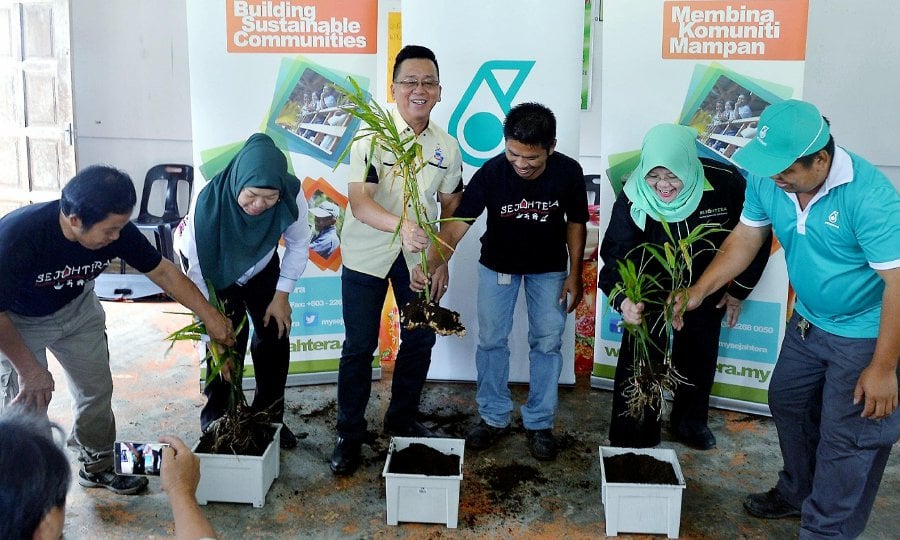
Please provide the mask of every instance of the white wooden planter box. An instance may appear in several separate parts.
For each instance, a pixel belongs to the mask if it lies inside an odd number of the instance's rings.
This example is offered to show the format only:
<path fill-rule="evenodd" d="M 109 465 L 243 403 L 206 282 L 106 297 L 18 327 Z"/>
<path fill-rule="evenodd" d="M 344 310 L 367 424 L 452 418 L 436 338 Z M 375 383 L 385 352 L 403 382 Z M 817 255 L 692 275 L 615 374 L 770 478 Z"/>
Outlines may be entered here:
<path fill-rule="evenodd" d="M 274 480 L 280 473 L 280 434 L 281 424 L 275 424 L 276 430 L 272 441 L 261 456 L 196 453 L 200 460 L 201 477 L 196 492 L 196 497 L 199 504 L 204 505 L 211 501 L 216 502 L 251 503 L 256 509 L 264 506 L 266 494 Z"/>
<path fill-rule="evenodd" d="M 460 483 L 462 479 L 463 456 L 465 443 L 464 439 L 434 438 L 392 437 L 386 462 L 383 471 L 386 484 L 386 500 L 387 524 L 396 525 L 400 522 L 445 523 L 448 528 L 457 528 L 458 518 Z M 459 456 L 460 466 L 458 474 L 450 476 L 430 476 L 419 474 L 400 474 L 388 472 L 394 452 L 402 450 L 414 443 L 420 443 L 446 454 Z"/>
<path fill-rule="evenodd" d="M 600 447 L 602 481 L 601 488 L 601 498 L 605 513 L 606 536 L 617 536 L 619 532 L 635 533 L 666 534 L 670 538 L 677 538 L 679 534 L 682 494 L 685 488 L 685 481 L 674 450 L 670 449 L 650 448 L 638 448 Z M 679 485 L 623 483 L 613 483 L 607 482 L 603 458 L 627 453 L 643 454 L 671 464 L 678 480 Z"/>

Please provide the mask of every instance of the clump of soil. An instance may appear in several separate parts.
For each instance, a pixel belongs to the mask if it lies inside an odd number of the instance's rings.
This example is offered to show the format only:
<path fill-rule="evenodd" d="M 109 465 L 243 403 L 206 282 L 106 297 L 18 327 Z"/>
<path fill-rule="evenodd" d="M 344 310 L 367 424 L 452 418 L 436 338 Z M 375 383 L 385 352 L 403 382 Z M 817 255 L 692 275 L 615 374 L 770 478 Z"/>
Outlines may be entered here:
<path fill-rule="evenodd" d="M 337 408 L 336 400 L 331 400 L 327 403 L 318 409 L 311 410 L 303 416 L 306 421 L 316 418 L 331 418 L 335 416 L 336 406 Z"/>
<path fill-rule="evenodd" d="M 659 460 L 651 456 L 629 452 L 612 456 L 603 457 L 606 479 L 608 483 L 626 483 L 649 484 L 680 485 L 671 463 Z"/>
<path fill-rule="evenodd" d="M 457 476 L 460 472 L 460 456 L 443 453 L 429 446 L 419 443 L 413 443 L 401 450 L 393 452 L 388 472 L 398 474 L 420 474 L 430 476 Z"/>
<path fill-rule="evenodd" d="M 410 301 L 400 310 L 401 322 L 404 328 L 411 330 L 423 328 L 429 328 L 441 336 L 456 335 L 462 337 L 466 335 L 466 329 L 460 321 L 460 315 L 456 312 L 443 307 L 420 296 Z"/>
<path fill-rule="evenodd" d="M 420 411 L 418 417 L 419 420 L 434 431 L 451 438 L 457 438 L 464 439 L 470 428 L 471 418 L 471 414 L 465 412 L 453 410 L 453 408 L 440 407 L 432 412 Z"/>
<path fill-rule="evenodd" d="M 522 503 L 522 494 L 519 488 L 528 483 L 543 484 L 547 481 L 536 468 L 513 461 L 510 465 L 496 467 L 495 466 L 481 472 L 490 489 L 492 499 L 496 502 L 505 502 Z M 539 496 L 538 492 L 533 495 Z"/>
<path fill-rule="evenodd" d="M 269 415 L 265 412 L 254 411 L 244 405 L 240 405 L 233 410 L 210 424 L 201 437 L 195 451 L 198 453 L 261 456 L 273 439 L 276 428 L 271 425 Z"/>
<path fill-rule="evenodd" d="M 514 460 L 506 465 L 497 464 L 492 458 L 481 461 L 476 461 L 477 465 L 473 470 L 466 488 L 466 496 L 460 500 L 460 518 L 469 528 L 475 528 L 500 516 L 514 516 L 519 517 L 545 502 L 547 493 L 541 488 L 549 482 L 538 469 L 532 466 L 521 464 Z M 551 488 L 551 493 L 556 490 Z"/>

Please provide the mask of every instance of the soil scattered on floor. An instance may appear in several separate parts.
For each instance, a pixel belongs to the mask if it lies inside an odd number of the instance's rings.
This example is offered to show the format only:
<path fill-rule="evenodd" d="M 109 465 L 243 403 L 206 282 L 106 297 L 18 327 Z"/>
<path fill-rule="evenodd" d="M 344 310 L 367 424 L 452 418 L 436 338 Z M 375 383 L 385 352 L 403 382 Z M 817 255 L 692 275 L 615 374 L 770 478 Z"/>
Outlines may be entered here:
<path fill-rule="evenodd" d="M 671 463 L 659 460 L 648 455 L 638 454 L 629 452 L 617 455 L 603 457 L 606 482 L 613 483 L 661 484 L 668 485 L 680 485 Z"/>
<path fill-rule="evenodd" d="M 434 431 L 440 434 L 444 434 L 451 438 L 464 438 L 473 424 L 473 419 L 471 414 L 465 412 L 455 411 L 450 408 L 441 407 L 431 412 L 420 412 L 418 418 L 423 423 Z"/>
<path fill-rule="evenodd" d="M 509 465 L 499 466 L 491 458 L 481 463 L 465 481 L 464 494 L 460 501 L 460 520 L 469 528 L 477 527 L 501 516 L 519 516 L 531 510 L 536 503 L 531 499 L 543 497 L 539 487 L 548 482 L 537 468 L 513 461 Z"/>
<path fill-rule="evenodd" d="M 430 476 L 456 476 L 460 474 L 460 455 L 445 454 L 429 446 L 419 443 L 412 443 L 407 447 L 392 454 L 388 472 L 398 474 L 420 474 Z"/>
<path fill-rule="evenodd" d="M 524 494 L 522 488 L 524 483 L 543 484 L 547 481 L 536 468 L 513 461 L 509 465 L 483 469 L 480 473 L 488 485 L 491 496 L 495 503 L 521 503 Z"/>
<path fill-rule="evenodd" d="M 336 415 L 337 405 L 336 400 L 330 400 L 318 409 L 314 409 L 305 414 L 300 413 L 299 406 L 296 411 L 289 407 L 289 410 L 298 414 L 307 422 L 312 419 L 321 418 L 326 418 L 330 419 Z"/>
<path fill-rule="evenodd" d="M 725 429 L 733 433 L 742 432 L 762 434 L 764 433 L 764 428 L 759 418 L 752 415 L 738 415 L 732 412 L 733 413 L 726 413 Z"/>

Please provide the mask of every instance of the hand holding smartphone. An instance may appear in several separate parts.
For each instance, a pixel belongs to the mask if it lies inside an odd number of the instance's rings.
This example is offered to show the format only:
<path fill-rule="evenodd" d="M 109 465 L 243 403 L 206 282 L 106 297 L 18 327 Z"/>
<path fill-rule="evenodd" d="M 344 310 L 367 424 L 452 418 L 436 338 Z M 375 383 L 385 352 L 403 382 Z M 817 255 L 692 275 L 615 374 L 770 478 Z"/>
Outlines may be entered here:
<path fill-rule="evenodd" d="M 116 474 L 125 475 L 148 476 L 159 476 L 162 462 L 162 449 L 171 445 L 165 443 L 153 442 L 142 442 L 116 441 L 114 445 L 115 467 Z"/>

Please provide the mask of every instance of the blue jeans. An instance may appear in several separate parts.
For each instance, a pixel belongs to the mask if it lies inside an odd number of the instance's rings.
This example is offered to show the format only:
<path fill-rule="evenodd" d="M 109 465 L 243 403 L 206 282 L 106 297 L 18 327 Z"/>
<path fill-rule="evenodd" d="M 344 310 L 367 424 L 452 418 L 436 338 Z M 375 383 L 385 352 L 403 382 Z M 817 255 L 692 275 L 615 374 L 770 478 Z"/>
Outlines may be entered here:
<path fill-rule="evenodd" d="M 508 339 L 512 326 L 514 311 L 520 284 L 524 280 L 529 326 L 529 397 L 521 412 L 525 428 L 532 430 L 552 428 L 558 401 L 558 381 L 562 367 L 561 340 L 566 320 L 565 305 L 558 302 L 567 272 L 511 275 L 510 284 L 498 284 L 500 274 L 480 265 L 477 304 L 479 331 L 479 341 L 476 352 L 477 384 L 476 399 L 482 419 L 492 427 L 504 427 L 509 424 L 513 403 L 508 385 L 510 354 Z"/>
<path fill-rule="evenodd" d="M 877 421 L 859 417 L 864 404 L 853 405 L 854 391 L 859 375 L 871 360 L 876 340 L 844 338 L 811 326 L 803 340 L 796 329 L 799 317 L 796 312 L 789 323 L 768 392 L 770 409 L 775 422 L 784 463 L 777 486 L 781 495 L 794 506 L 802 509 L 800 538 L 855 538 L 864 531 L 892 446 L 900 435 L 900 415 L 896 411 L 888 418 Z"/>
<path fill-rule="evenodd" d="M 371 390 L 374 354 L 377 348 L 381 316 L 389 282 L 392 286 L 396 303 L 401 308 L 418 295 L 409 288 L 409 272 L 401 252 L 386 277 L 382 278 L 344 268 L 342 274 L 343 315 L 346 333 L 339 366 L 337 394 L 338 398 L 337 434 L 342 438 L 359 441 L 365 438 L 367 427 L 365 412 Z M 432 348 L 436 340 L 434 332 L 428 329 L 408 330 L 401 327 L 399 348 L 393 372 L 391 400 L 384 419 L 384 425 L 400 430 L 415 421 L 422 389 L 430 366 Z"/>

